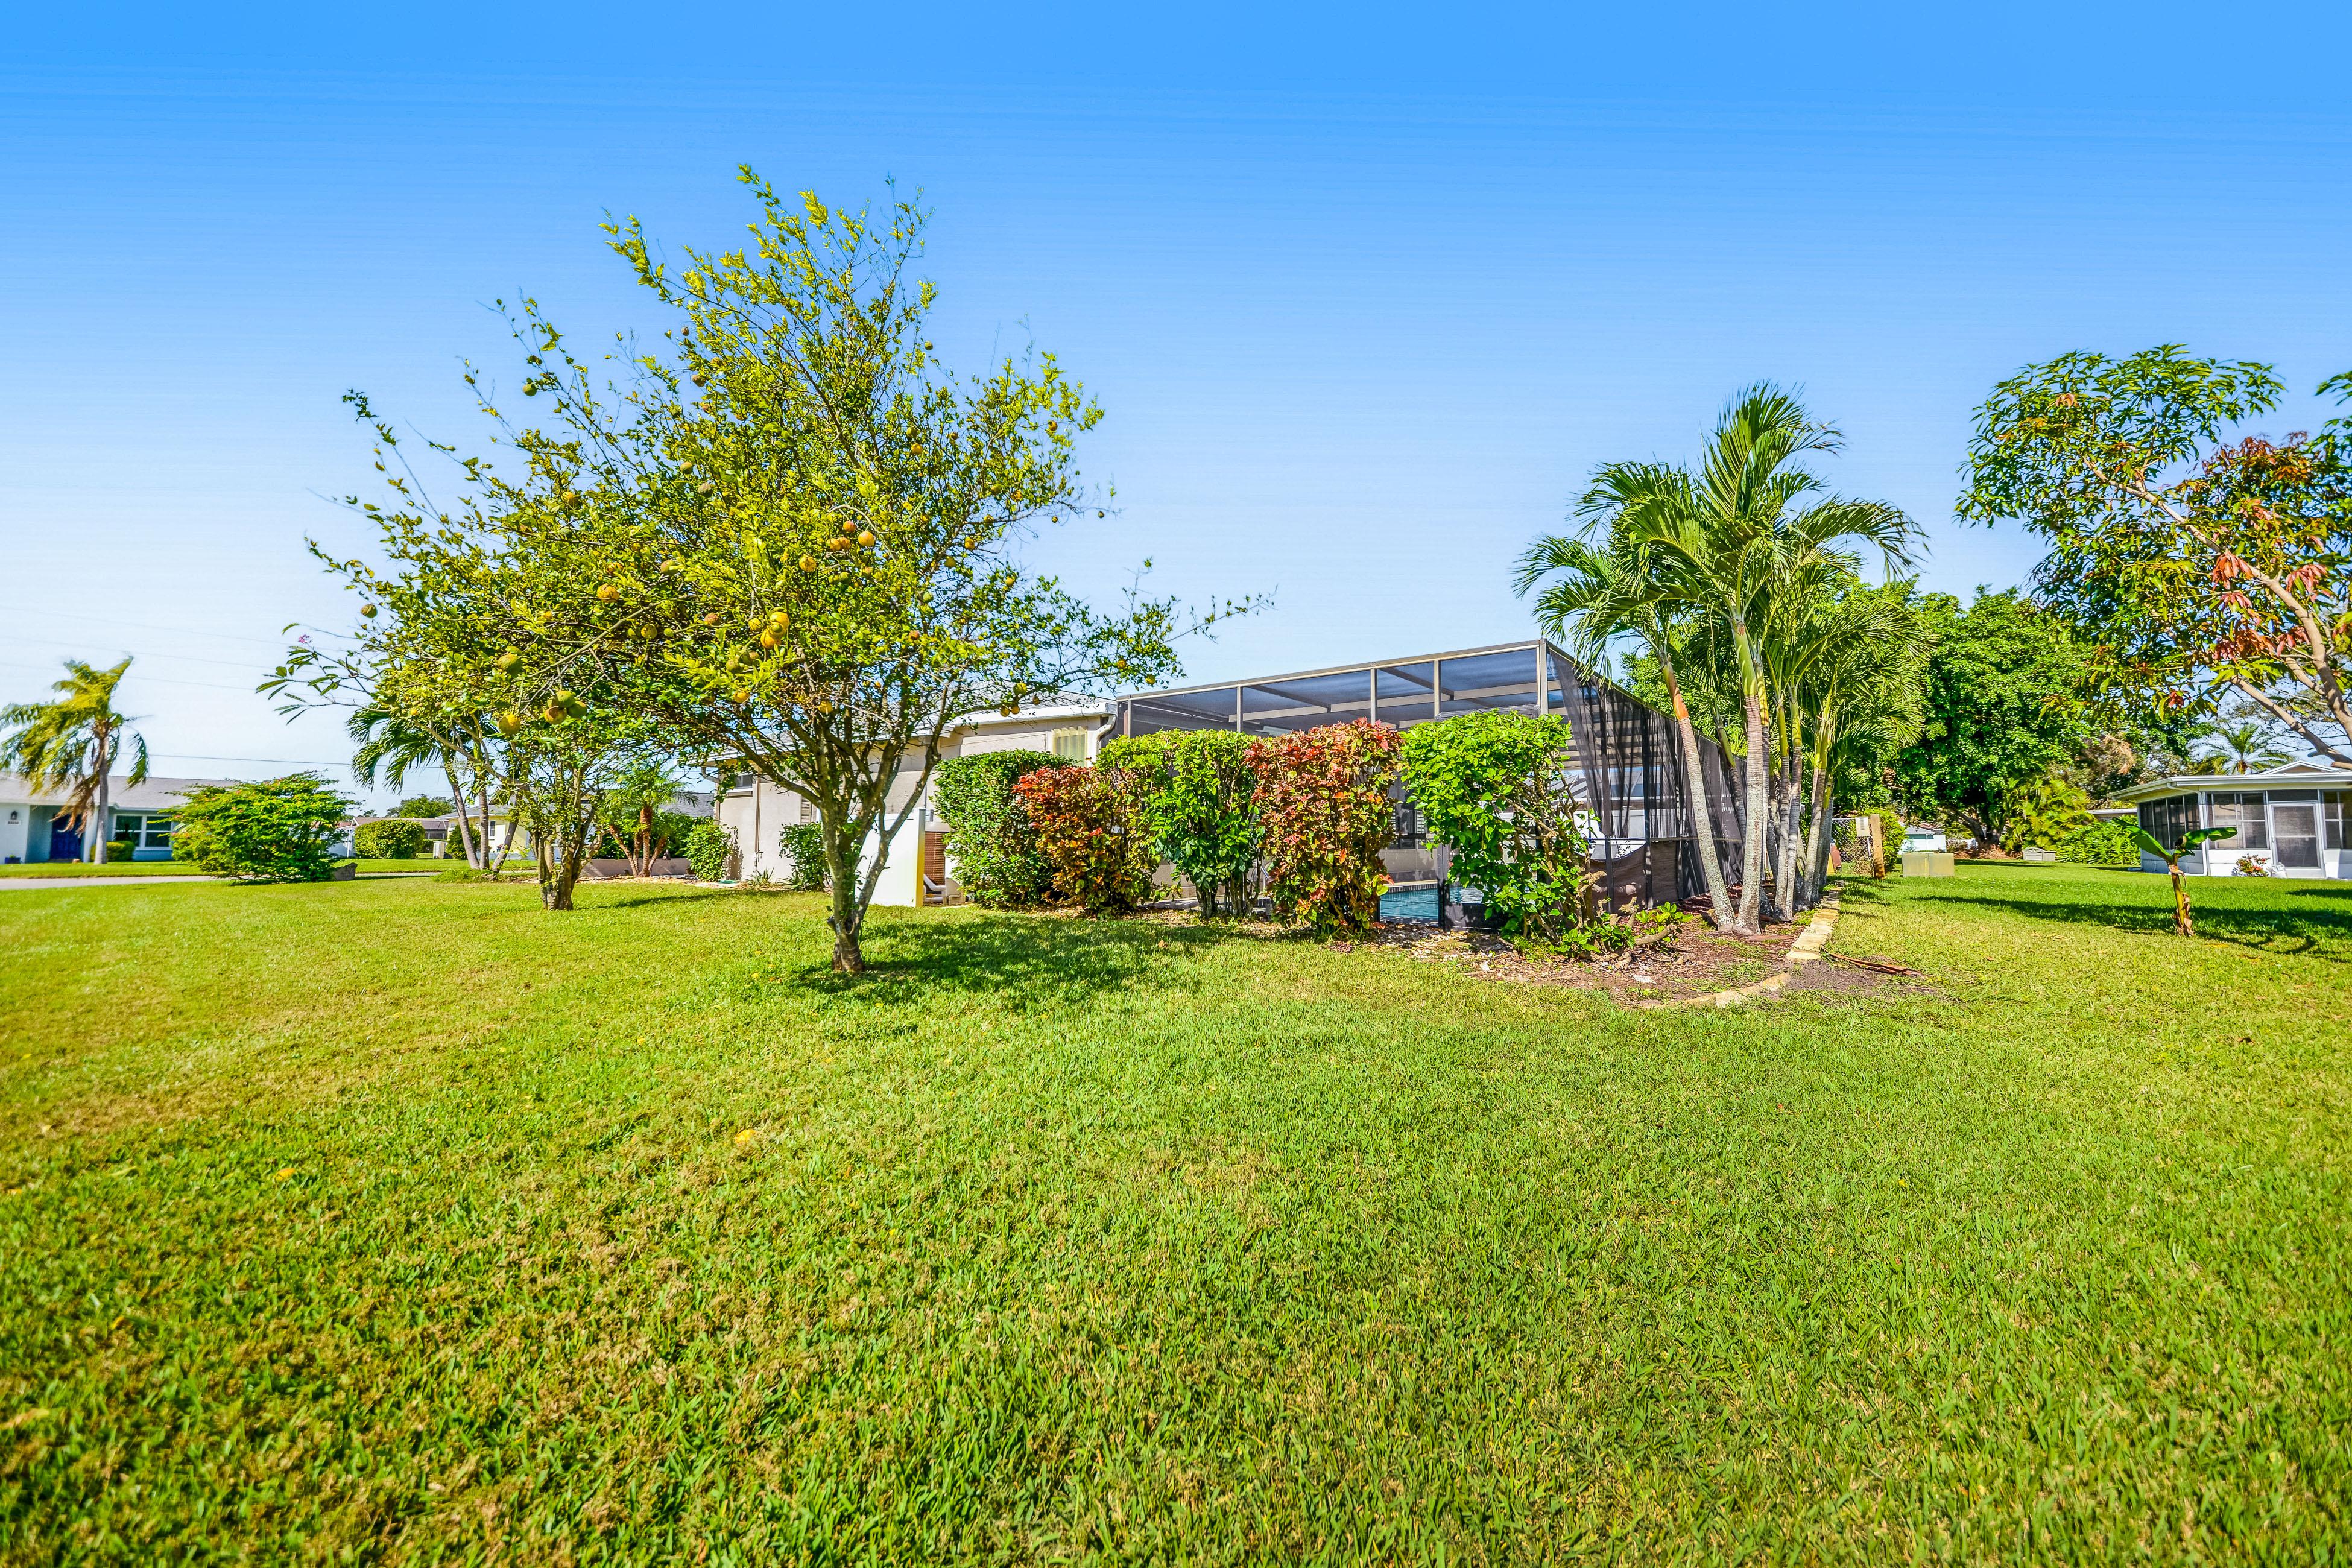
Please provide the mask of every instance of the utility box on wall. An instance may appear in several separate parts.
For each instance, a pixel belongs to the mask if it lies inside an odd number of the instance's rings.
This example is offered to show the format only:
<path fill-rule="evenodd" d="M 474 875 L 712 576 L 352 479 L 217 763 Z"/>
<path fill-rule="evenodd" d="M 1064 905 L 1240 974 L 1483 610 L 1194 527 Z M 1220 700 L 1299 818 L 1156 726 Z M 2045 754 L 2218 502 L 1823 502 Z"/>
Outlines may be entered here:
<path fill-rule="evenodd" d="M 1949 852 L 1912 851 L 1902 854 L 1901 860 L 1903 874 L 1907 877 L 1948 878 L 1954 876 L 1954 858 Z"/>

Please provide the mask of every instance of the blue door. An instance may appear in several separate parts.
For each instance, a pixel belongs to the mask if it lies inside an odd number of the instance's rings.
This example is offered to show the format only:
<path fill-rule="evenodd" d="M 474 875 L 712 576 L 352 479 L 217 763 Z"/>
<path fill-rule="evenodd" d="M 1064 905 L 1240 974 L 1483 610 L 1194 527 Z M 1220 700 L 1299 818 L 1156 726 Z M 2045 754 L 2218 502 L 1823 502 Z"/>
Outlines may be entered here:
<path fill-rule="evenodd" d="M 79 861 L 82 857 L 82 834 L 79 826 L 68 827 L 61 822 L 53 820 L 50 834 L 48 858 L 53 861 Z"/>

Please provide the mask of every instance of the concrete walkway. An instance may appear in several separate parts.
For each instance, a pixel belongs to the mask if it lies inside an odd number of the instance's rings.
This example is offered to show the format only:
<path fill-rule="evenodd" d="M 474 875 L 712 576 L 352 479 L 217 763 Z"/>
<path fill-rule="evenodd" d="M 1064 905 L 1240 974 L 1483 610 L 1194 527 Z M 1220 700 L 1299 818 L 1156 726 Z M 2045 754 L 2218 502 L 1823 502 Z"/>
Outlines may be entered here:
<path fill-rule="evenodd" d="M 168 876 L 0 877 L 0 891 L 17 890 L 38 888 L 58 888 L 107 886 L 161 885 L 221 881 L 226 879 L 197 875 L 172 875 Z"/>
<path fill-rule="evenodd" d="M 149 886 L 224 882 L 232 879 L 201 875 L 172 875 L 166 876 L 0 877 L 0 891 L 84 887 Z M 402 879 L 436 876 L 436 872 L 362 873 L 355 880 Z"/>

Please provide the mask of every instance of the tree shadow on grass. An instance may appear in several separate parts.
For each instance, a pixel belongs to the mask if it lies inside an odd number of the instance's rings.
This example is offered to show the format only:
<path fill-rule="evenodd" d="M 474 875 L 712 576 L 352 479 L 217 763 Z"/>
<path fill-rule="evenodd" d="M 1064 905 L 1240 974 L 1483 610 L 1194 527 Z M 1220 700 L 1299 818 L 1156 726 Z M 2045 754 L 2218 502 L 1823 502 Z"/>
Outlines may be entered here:
<path fill-rule="evenodd" d="M 2342 908 L 2257 910 L 2198 904 L 2191 889 L 2192 915 L 2199 937 L 2268 952 L 2316 958 L 2333 963 L 2352 963 L 2352 900 Z M 2160 907 L 2103 901 L 1945 895 L 1938 903 L 1965 904 L 2044 920 L 2137 932 L 2169 932 L 2174 927 L 2169 901 Z"/>
<path fill-rule="evenodd" d="M 910 994 L 987 995 L 994 1005 L 1024 1012 L 1057 1010 L 1090 1005 L 1110 994 L 1147 984 L 1156 990 L 1190 990 L 1199 984 L 1194 965 L 1212 950 L 1235 942 L 1285 940 L 1264 932 L 1212 924 L 1179 924 L 1147 919 L 1083 919 L 1048 915 L 973 912 L 960 915 L 869 922 L 864 944 L 870 968 L 863 976 L 836 975 L 825 963 L 806 964 L 791 978 L 813 990 L 837 994 L 869 994 L 877 1000 L 908 1000 Z"/>

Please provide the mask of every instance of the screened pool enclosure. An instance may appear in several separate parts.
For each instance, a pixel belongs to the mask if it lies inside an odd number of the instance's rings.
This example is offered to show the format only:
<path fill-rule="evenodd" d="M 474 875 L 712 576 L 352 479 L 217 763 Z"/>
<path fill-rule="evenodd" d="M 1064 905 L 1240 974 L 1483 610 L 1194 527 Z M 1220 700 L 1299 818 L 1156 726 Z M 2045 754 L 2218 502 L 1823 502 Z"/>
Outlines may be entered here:
<path fill-rule="evenodd" d="M 1139 693 L 1118 700 L 1116 732 L 1135 736 L 1168 730 L 1230 729 L 1252 735 L 1278 735 L 1363 718 L 1404 728 L 1459 714 L 1499 710 L 1565 715 L 1570 721 L 1596 866 L 1605 870 L 1609 900 L 1618 907 L 1670 901 L 1705 891 L 1694 839 L 1700 830 L 1715 834 L 1727 877 L 1738 878 L 1739 823 L 1733 777 L 1721 747 L 1703 736 L 1698 742 L 1707 799 L 1692 802 L 1674 722 L 1589 670 L 1549 642 L 1541 639 L 1215 684 Z M 1414 892 L 1436 913 L 1436 890 L 1446 883 L 1444 847 L 1431 843 L 1409 799 L 1399 796 L 1396 836 L 1384 858 L 1395 884 L 1389 912 L 1410 912 Z"/>

